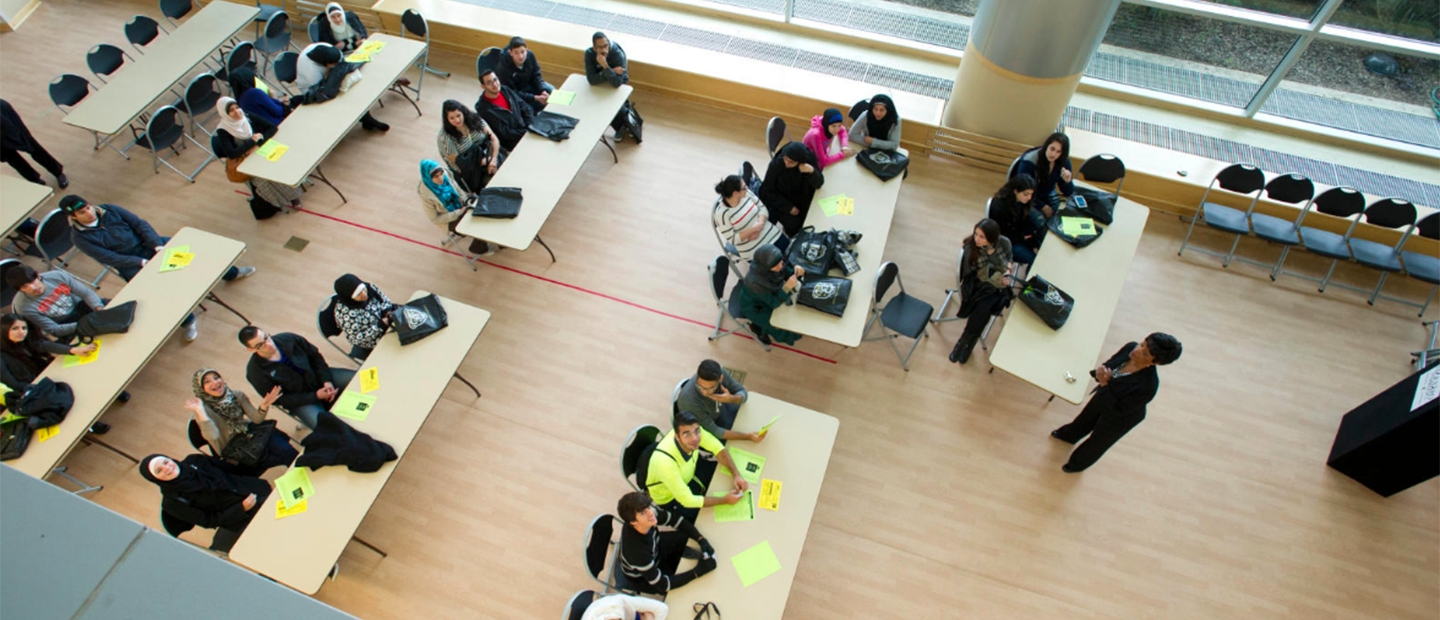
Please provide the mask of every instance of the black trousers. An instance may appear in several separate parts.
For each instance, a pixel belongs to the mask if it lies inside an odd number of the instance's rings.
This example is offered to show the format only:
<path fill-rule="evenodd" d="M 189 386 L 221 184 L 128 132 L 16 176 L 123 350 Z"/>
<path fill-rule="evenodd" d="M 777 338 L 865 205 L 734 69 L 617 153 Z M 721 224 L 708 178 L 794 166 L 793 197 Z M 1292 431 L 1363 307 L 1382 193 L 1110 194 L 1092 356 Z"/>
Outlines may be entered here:
<path fill-rule="evenodd" d="M 1144 420 L 1144 414 L 1125 416 L 1120 415 L 1103 402 L 1099 403 L 1093 397 L 1072 422 L 1057 429 L 1057 434 L 1060 439 L 1072 443 L 1085 439 L 1072 452 L 1067 463 L 1071 470 L 1082 471 L 1097 462 L 1106 451 L 1137 425 Z"/>
<path fill-rule="evenodd" d="M 658 533 L 659 538 L 657 564 L 661 573 L 673 578 L 677 572 L 689 539 L 685 533 L 678 531 L 662 531 Z M 654 594 L 666 594 L 665 592 L 650 588 L 649 584 L 637 579 L 628 579 L 629 584 L 639 591 Z"/>
<path fill-rule="evenodd" d="M 3 161 L 12 167 L 23 178 L 32 183 L 44 184 L 42 178 L 20 154 L 19 150 L 6 147 L 0 150 L 3 154 Z M 60 176 L 63 172 L 63 166 L 38 143 L 33 141 L 33 149 L 29 151 L 31 158 L 53 176 Z"/>

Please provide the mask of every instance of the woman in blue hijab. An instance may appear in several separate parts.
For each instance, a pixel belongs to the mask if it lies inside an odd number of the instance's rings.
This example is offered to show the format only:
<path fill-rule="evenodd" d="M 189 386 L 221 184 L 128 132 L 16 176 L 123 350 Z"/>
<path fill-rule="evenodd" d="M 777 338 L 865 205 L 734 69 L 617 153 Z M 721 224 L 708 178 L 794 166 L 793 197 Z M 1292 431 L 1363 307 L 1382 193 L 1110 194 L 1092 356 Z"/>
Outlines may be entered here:
<path fill-rule="evenodd" d="M 421 181 L 417 188 L 417 192 L 432 223 L 446 228 L 450 233 L 454 233 L 459 221 L 470 212 L 471 197 L 455 184 L 445 166 L 438 161 L 426 159 L 420 163 Z M 470 243 L 470 253 L 488 256 L 495 254 L 495 248 L 484 241 L 476 239 Z"/>

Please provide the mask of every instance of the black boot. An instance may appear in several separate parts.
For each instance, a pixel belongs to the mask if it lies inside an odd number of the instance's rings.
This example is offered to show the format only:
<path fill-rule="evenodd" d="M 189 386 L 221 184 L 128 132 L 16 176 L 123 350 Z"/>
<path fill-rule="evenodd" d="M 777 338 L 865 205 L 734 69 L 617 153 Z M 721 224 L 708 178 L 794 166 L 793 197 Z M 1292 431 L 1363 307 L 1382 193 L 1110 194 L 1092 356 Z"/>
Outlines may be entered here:
<path fill-rule="evenodd" d="M 968 334 L 962 335 L 961 342 L 956 345 L 959 350 L 957 362 L 962 365 L 966 363 L 971 356 L 974 347 L 978 341 L 978 337 Z"/>

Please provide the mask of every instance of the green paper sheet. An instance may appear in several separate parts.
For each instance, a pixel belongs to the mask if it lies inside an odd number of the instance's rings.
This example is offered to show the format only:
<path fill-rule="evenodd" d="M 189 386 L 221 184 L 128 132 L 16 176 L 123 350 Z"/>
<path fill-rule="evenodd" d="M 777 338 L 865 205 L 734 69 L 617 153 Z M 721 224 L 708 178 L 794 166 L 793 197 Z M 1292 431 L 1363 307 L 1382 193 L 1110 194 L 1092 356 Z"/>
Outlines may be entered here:
<path fill-rule="evenodd" d="M 552 91 L 548 100 L 548 105 L 568 106 L 572 104 L 576 96 L 576 92 L 561 90 Z"/>
<path fill-rule="evenodd" d="M 263 79 L 255 79 L 255 87 L 260 90 L 267 95 L 271 93 L 270 89 Z"/>
<path fill-rule="evenodd" d="M 712 506 L 716 523 L 739 521 L 750 521 L 755 519 L 754 494 L 747 490 L 739 502 L 732 504 L 717 504 Z M 733 487 L 723 487 L 712 492 L 712 496 L 722 497 L 730 493 Z"/>
<path fill-rule="evenodd" d="M 190 245 L 185 245 L 166 249 L 161 265 L 157 271 L 163 273 L 180 269 L 187 265 L 176 265 L 172 264 L 172 258 L 175 253 L 190 253 Z"/>
<path fill-rule="evenodd" d="M 765 541 L 730 558 L 744 587 L 748 587 L 758 581 L 778 571 L 781 567 L 769 542 Z"/>
<path fill-rule="evenodd" d="M 96 338 L 93 343 L 96 349 L 89 354 L 82 356 L 70 355 L 68 354 L 63 357 L 63 367 L 67 368 L 91 363 L 97 360 L 102 347 L 103 338 Z"/>
<path fill-rule="evenodd" d="M 1094 222 L 1091 218 L 1062 216 L 1062 230 L 1067 234 L 1076 237 L 1092 236 L 1096 234 Z"/>
<path fill-rule="evenodd" d="M 759 485 L 762 471 L 767 458 L 732 446 L 726 446 L 731 458 L 742 471 L 741 475 L 748 483 Z M 722 465 L 719 469 L 729 475 L 735 475 Z"/>
<path fill-rule="evenodd" d="M 315 490 L 309 478 L 307 469 L 303 467 L 293 467 L 274 481 L 275 488 L 279 495 L 280 503 L 287 508 L 292 507 L 301 502 L 306 501 L 314 495 Z"/>
<path fill-rule="evenodd" d="M 364 422 L 366 419 L 378 396 L 371 394 L 364 394 L 350 390 L 346 390 L 338 398 L 330 411 L 337 416 Z"/>
<path fill-rule="evenodd" d="M 269 139 L 263 144 L 257 148 L 255 153 L 269 161 L 275 161 L 288 150 L 288 146 L 284 145 L 273 139 Z"/>
<path fill-rule="evenodd" d="M 778 413 L 772 420 L 761 428 L 758 432 L 762 435 L 766 434 L 770 429 L 778 420 L 782 416 Z"/>
<path fill-rule="evenodd" d="M 843 194 L 824 198 L 818 201 L 819 205 L 828 217 L 835 217 L 839 212 L 841 199 L 846 196 Z"/>

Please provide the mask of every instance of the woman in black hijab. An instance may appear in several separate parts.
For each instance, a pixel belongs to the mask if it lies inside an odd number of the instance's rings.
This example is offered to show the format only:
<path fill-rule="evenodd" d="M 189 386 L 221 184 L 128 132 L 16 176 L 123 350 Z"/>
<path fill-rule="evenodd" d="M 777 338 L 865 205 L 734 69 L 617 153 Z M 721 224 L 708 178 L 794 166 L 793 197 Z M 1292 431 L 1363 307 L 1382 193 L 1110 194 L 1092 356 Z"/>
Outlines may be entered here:
<path fill-rule="evenodd" d="M 817 167 L 814 153 L 802 143 L 791 142 L 780 149 L 769 165 L 760 189 L 760 197 L 770 215 L 770 220 L 779 223 L 788 237 L 793 239 L 803 226 L 816 190 L 823 186 L 824 176 Z"/>
<path fill-rule="evenodd" d="M 799 278 L 803 276 L 804 270 L 798 266 L 787 271 L 781 250 L 772 244 L 766 244 L 756 249 L 748 272 L 743 280 L 732 291 L 740 316 L 751 322 L 751 328 L 762 342 L 769 344 L 774 341 L 789 345 L 795 343 L 801 336 L 795 333 L 775 328 L 770 323 L 772 312 L 788 300 L 791 292 L 799 286 Z"/>
<path fill-rule="evenodd" d="M 365 360 L 389 327 L 388 313 L 395 305 L 373 284 L 365 283 L 353 274 L 345 274 L 335 281 L 336 302 L 335 309 L 335 320 L 352 346 L 351 356 Z"/>
<path fill-rule="evenodd" d="M 849 130 L 849 140 L 864 147 L 892 151 L 899 149 L 901 132 L 901 123 L 898 111 L 890 97 L 882 94 L 877 94 L 869 100 L 867 110 L 860 114 Z"/>
<path fill-rule="evenodd" d="M 221 468 L 214 458 L 194 453 L 178 463 L 165 455 L 153 454 L 141 460 L 139 470 L 144 478 L 160 487 L 162 494 L 162 511 L 171 517 L 204 528 L 223 528 L 236 532 L 242 532 L 271 492 L 267 481 L 253 477 L 232 475 Z"/>

